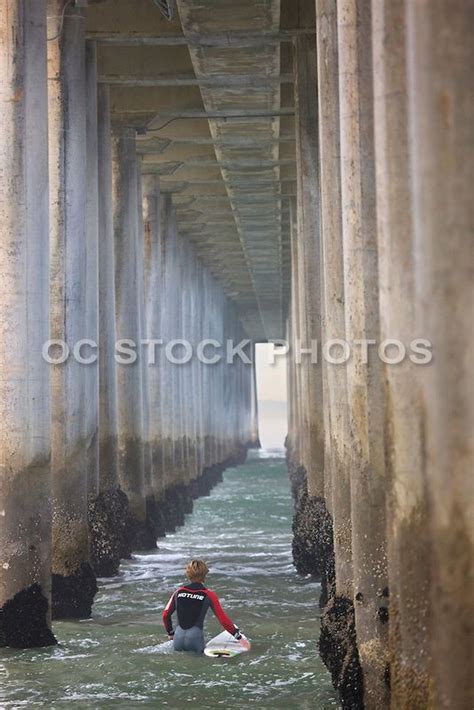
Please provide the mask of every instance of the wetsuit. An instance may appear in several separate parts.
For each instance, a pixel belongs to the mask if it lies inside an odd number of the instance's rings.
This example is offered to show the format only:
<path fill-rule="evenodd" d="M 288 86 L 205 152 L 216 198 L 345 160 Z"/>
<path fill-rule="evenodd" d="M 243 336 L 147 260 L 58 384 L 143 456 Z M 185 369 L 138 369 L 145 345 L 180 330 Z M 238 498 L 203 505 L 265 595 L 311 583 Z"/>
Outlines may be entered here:
<path fill-rule="evenodd" d="M 169 636 L 173 636 L 174 648 L 178 651 L 192 651 L 198 653 L 202 653 L 204 649 L 203 623 L 207 612 L 210 607 L 223 627 L 237 639 L 241 638 L 240 632 L 223 610 L 216 594 L 200 583 L 191 583 L 176 590 L 172 595 L 163 612 L 163 623 Z M 171 616 L 176 611 L 177 613 L 178 625 L 175 632 L 173 629 Z"/>

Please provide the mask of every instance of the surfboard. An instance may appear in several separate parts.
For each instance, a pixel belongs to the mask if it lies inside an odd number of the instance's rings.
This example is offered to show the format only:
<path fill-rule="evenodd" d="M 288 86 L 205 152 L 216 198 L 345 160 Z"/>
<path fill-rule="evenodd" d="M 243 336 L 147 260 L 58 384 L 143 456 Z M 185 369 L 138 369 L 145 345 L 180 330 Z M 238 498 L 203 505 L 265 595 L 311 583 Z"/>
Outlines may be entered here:
<path fill-rule="evenodd" d="M 220 658 L 233 657 L 249 650 L 250 650 L 250 643 L 246 637 L 242 634 L 242 638 L 246 642 L 244 646 L 240 641 L 235 639 L 228 631 L 223 631 L 207 643 L 204 649 L 205 655 L 215 658 Z"/>

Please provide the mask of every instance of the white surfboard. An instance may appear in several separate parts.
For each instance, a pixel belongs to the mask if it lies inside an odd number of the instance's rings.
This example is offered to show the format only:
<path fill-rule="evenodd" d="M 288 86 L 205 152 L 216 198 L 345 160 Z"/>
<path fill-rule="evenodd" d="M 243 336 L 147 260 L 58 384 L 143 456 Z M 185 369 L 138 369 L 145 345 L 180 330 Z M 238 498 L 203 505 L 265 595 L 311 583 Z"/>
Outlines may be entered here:
<path fill-rule="evenodd" d="M 227 631 L 223 631 L 207 643 L 204 649 L 205 655 L 216 658 L 221 658 L 232 657 L 247 651 L 250 650 L 250 643 L 242 633 L 242 638 L 247 643 L 243 644 L 238 640 L 237 640 Z"/>

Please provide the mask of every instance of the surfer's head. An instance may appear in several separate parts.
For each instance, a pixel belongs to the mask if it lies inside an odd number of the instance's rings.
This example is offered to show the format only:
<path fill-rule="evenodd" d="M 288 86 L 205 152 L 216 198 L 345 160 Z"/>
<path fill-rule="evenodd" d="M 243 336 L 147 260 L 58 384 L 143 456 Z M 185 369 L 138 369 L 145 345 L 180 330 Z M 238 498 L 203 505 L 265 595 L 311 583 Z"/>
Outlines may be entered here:
<path fill-rule="evenodd" d="M 196 560 L 194 559 L 189 562 L 186 568 L 186 575 L 188 579 L 192 582 L 198 582 L 203 583 L 209 570 L 207 564 L 202 560 Z"/>

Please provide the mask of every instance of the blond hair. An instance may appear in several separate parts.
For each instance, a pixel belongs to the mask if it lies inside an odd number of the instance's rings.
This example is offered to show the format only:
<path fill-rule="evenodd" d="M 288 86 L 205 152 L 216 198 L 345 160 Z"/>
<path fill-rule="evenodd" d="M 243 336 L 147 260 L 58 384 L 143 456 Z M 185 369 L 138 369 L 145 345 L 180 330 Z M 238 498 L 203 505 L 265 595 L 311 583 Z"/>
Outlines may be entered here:
<path fill-rule="evenodd" d="M 209 571 L 209 569 L 205 561 L 199 560 L 194 559 L 189 562 L 187 566 L 185 571 L 188 578 L 191 582 L 203 582 L 206 576 Z"/>

